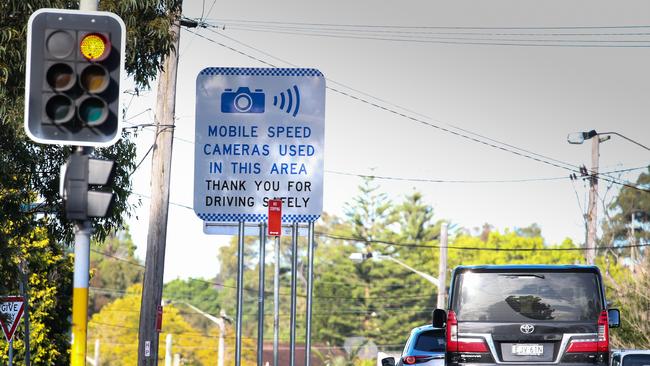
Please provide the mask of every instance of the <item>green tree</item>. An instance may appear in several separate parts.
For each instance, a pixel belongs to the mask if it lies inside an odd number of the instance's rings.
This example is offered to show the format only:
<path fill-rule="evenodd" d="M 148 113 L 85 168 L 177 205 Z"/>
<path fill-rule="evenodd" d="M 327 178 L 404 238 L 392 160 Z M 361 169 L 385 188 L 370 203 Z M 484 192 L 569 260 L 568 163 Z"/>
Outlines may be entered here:
<path fill-rule="evenodd" d="M 144 267 L 135 256 L 136 247 L 127 228 L 117 233 L 112 233 L 102 242 L 93 241 L 91 246 L 90 263 L 90 283 L 91 291 L 95 290 L 89 300 L 89 316 L 100 310 L 102 306 L 111 301 L 115 293 L 123 292 L 133 284 L 142 283 L 144 272 Z"/>
<path fill-rule="evenodd" d="M 69 323 L 67 319 L 59 314 L 68 314 L 71 306 L 72 280 L 70 275 L 73 266 L 72 257 L 63 253 L 62 248 L 50 240 L 44 228 L 38 228 L 27 235 L 9 240 L 9 247 L 18 252 L 8 257 L 2 257 L 2 275 L 0 279 L 3 289 L 10 289 L 2 295 L 19 295 L 18 286 L 23 270 L 27 279 L 25 286 L 29 304 L 31 361 L 33 365 L 61 365 L 67 356 Z M 25 353 L 26 321 L 22 320 L 14 336 L 15 364 L 24 364 Z M 0 363 L 8 364 L 8 343 L 2 342 L 0 346 Z M 1 223 L 0 234 L 12 230 L 11 223 Z M 4 277 L 7 268 L 15 268 L 17 272 L 13 277 Z"/>
<path fill-rule="evenodd" d="M 172 302 L 176 307 L 180 308 L 187 309 L 185 317 L 192 326 L 206 330 L 215 328 L 215 324 L 210 321 L 200 314 L 185 305 L 190 304 L 205 312 L 215 316 L 219 316 L 221 307 L 219 299 L 219 293 L 214 282 L 202 279 L 191 279 L 185 280 L 177 279 L 165 284 L 163 290 L 163 298 L 167 301 Z"/>
<path fill-rule="evenodd" d="M 110 303 L 105 306 L 90 319 L 88 331 L 89 347 L 88 353 L 92 354 L 94 350 L 94 340 L 99 338 L 102 365 L 117 365 L 124 366 L 137 365 L 138 329 L 142 286 L 133 284 L 127 291 L 125 296 Z M 218 344 L 218 330 L 214 329 L 203 331 L 193 327 L 184 319 L 185 311 L 181 312 L 174 304 L 164 306 L 163 320 L 160 341 L 159 363 L 163 363 L 166 350 L 166 334 L 172 334 L 172 352 L 180 354 L 184 364 L 193 365 L 212 365 L 216 363 Z M 252 365 L 255 358 L 252 342 L 245 339 L 242 355 L 246 365 Z M 226 339 L 226 360 L 232 363 L 234 352 L 234 339 L 232 329 L 229 329 Z"/>
<path fill-rule="evenodd" d="M 635 245 L 650 240 L 650 194 L 640 190 L 625 186 L 623 186 L 611 203 L 607 206 L 606 217 L 602 225 L 603 233 L 602 241 L 607 245 L 613 248 L 612 253 L 626 257 L 630 256 L 636 262 L 642 262 L 641 255 L 645 254 L 637 248 L 617 249 L 615 248 L 620 245 Z M 638 178 L 635 185 L 643 187 L 650 188 L 650 166 L 647 172 L 642 173 Z"/>

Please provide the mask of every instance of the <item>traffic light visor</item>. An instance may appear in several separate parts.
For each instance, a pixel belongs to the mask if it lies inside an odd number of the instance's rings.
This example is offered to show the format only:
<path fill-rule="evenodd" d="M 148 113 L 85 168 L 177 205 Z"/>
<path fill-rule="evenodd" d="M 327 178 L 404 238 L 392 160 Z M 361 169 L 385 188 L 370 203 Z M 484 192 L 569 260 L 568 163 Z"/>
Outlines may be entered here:
<path fill-rule="evenodd" d="M 107 38 L 103 35 L 99 33 L 91 33 L 84 36 L 80 42 L 80 52 L 87 60 L 92 61 L 100 61 L 106 59 L 106 58 L 110 52 L 111 45 Z"/>

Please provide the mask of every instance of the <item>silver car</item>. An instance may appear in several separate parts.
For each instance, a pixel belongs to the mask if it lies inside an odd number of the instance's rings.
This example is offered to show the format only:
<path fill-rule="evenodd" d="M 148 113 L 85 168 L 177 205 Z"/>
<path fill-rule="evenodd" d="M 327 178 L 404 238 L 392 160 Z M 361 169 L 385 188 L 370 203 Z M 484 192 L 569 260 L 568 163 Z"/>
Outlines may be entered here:
<path fill-rule="evenodd" d="M 611 361 L 611 366 L 650 366 L 650 350 L 619 350 L 612 352 Z"/>

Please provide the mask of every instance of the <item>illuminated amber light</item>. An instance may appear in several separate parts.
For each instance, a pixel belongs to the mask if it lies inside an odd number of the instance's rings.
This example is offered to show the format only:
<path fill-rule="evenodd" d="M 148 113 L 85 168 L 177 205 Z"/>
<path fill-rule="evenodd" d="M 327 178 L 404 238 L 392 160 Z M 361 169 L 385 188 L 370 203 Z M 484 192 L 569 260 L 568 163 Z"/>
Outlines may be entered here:
<path fill-rule="evenodd" d="M 107 40 L 102 36 L 98 34 L 89 34 L 84 37 L 81 41 L 80 46 L 80 50 L 83 56 L 87 59 L 91 61 L 99 60 L 103 60 L 107 55 L 110 48 Z"/>

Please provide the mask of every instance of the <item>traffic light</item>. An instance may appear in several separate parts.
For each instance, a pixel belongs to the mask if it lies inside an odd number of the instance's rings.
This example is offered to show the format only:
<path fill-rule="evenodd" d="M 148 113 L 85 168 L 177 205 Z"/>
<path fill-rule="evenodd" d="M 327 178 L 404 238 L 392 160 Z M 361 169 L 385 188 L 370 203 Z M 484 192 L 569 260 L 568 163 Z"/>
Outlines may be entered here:
<path fill-rule="evenodd" d="M 101 186 L 108 186 L 113 176 L 114 168 L 114 161 L 94 159 L 85 154 L 79 152 L 75 152 L 70 156 L 70 160 L 61 170 L 61 174 L 60 179 L 62 179 L 61 192 L 65 205 L 66 217 L 70 220 L 86 220 L 90 217 L 106 217 L 113 200 L 113 192 L 109 189 Z"/>
<path fill-rule="evenodd" d="M 86 146 L 106 146 L 114 144 L 121 136 L 119 99 L 121 94 L 120 79 L 124 74 L 125 28 L 123 21 L 114 13 L 55 9 L 40 9 L 32 14 L 28 22 L 25 109 L 25 129 L 31 139 L 39 143 Z"/>

